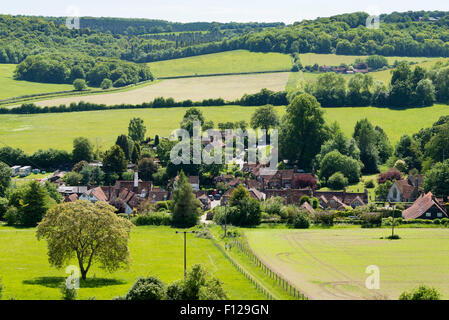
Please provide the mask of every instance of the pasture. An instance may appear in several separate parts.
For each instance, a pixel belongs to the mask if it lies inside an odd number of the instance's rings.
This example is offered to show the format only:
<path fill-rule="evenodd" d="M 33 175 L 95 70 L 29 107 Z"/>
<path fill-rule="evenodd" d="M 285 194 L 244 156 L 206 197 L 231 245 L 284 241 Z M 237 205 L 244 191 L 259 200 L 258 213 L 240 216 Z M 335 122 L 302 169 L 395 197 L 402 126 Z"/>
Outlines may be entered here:
<path fill-rule="evenodd" d="M 232 73 L 242 73 L 268 71 L 277 71 L 282 70 L 289 71 L 292 66 L 292 59 L 288 54 L 274 53 L 268 53 L 252 52 L 245 50 L 230 51 L 196 56 L 184 58 L 154 62 L 148 64 L 155 77 L 168 77 L 189 76 Z"/>
<path fill-rule="evenodd" d="M 89 272 L 87 281 L 81 284 L 78 294 L 79 299 L 86 299 L 90 297 L 107 300 L 126 293 L 138 277 L 153 275 L 168 283 L 183 278 L 183 235 L 175 234 L 175 230 L 168 227 L 135 227 L 131 233 L 130 248 L 132 262 L 128 270 L 121 270 L 111 274 L 95 267 Z M 67 275 L 64 270 L 58 270 L 49 266 L 47 259 L 46 241 L 37 241 L 35 234 L 35 229 L 17 229 L 0 225 L 0 275 L 4 287 L 3 294 L 3 299 L 36 299 L 41 300 L 60 299 L 61 295 L 58 287 Z M 203 265 L 224 283 L 224 287 L 230 299 L 264 299 L 263 295 L 217 250 L 210 240 L 188 237 L 188 267 L 198 263 Z"/>
<path fill-rule="evenodd" d="M 73 139 L 80 136 L 89 137 L 96 146 L 107 148 L 114 143 L 118 134 L 127 133 L 129 120 L 134 117 L 142 117 L 147 127 L 146 135 L 152 137 L 156 134 L 167 137 L 174 129 L 178 128 L 186 108 L 158 108 L 156 109 L 139 109 L 64 113 L 21 115 L 0 115 L 0 145 L 7 145 L 20 148 L 27 152 L 33 152 L 39 149 L 53 148 L 71 150 Z M 412 134 L 425 127 L 429 127 L 443 115 L 449 115 L 449 105 L 437 105 L 430 107 L 399 110 L 369 107 L 328 108 L 324 109 L 326 122 L 337 121 L 347 136 L 352 136 L 354 126 L 357 121 L 366 117 L 375 125 L 381 126 L 386 132 L 393 144 L 397 143 L 403 134 Z M 249 121 L 257 107 L 233 106 L 222 106 L 218 107 L 204 107 L 200 108 L 207 120 L 211 120 L 215 123 L 240 120 Z M 285 112 L 285 107 L 275 107 L 281 117 Z"/>
<path fill-rule="evenodd" d="M 69 103 L 83 101 L 93 103 L 110 105 L 121 104 L 138 104 L 151 101 L 158 97 L 173 98 L 177 101 L 189 100 L 196 101 L 202 101 L 203 99 L 218 98 L 222 98 L 226 100 L 233 100 L 241 98 L 244 94 L 259 92 L 263 87 L 275 91 L 284 91 L 290 72 L 283 72 L 281 73 L 237 75 L 174 79 L 163 80 L 150 85 L 143 86 L 132 90 L 128 90 L 119 92 L 66 97 L 61 97 L 33 102 L 37 105 L 42 106 L 57 106 L 63 104 L 69 105 Z"/>
<path fill-rule="evenodd" d="M 13 75 L 16 65 L 14 64 L 0 64 L 0 100 L 20 96 L 63 91 L 70 91 L 74 90 L 73 85 L 67 84 L 53 84 L 39 83 L 27 81 L 21 81 L 13 79 Z"/>
<path fill-rule="evenodd" d="M 259 257 L 272 269 L 282 274 L 306 294 L 311 299 L 348 300 L 357 299 L 397 299 L 402 292 L 413 288 L 420 284 L 434 286 L 440 290 L 443 299 L 449 299 L 449 271 L 447 267 L 449 263 L 449 229 L 445 228 L 414 229 L 406 228 L 396 230 L 403 239 L 394 241 L 379 239 L 390 234 L 390 229 L 334 228 L 329 229 L 286 230 L 282 229 L 249 229 L 245 231 L 249 244 Z M 380 268 L 380 290 L 368 290 L 365 286 L 365 281 L 370 274 L 365 273 L 367 267 L 374 265 Z"/>

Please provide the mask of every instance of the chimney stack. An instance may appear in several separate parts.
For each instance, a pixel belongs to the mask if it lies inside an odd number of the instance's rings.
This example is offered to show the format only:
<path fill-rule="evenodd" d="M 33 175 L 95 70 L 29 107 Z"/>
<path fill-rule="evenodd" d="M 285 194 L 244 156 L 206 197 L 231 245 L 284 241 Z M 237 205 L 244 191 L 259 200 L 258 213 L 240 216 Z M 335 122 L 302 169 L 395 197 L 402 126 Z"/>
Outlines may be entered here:
<path fill-rule="evenodd" d="M 135 194 L 138 190 L 138 172 L 135 172 L 134 175 L 134 179 L 133 192 L 135 192 Z"/>

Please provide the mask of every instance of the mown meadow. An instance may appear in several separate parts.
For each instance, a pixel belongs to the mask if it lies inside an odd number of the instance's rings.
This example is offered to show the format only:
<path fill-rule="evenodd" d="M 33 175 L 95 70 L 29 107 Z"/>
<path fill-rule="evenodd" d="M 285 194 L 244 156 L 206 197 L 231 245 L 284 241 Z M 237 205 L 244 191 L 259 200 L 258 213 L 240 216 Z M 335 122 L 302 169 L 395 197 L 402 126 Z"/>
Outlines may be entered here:
<path fill-rule="evenodd" d="M 27 152 L 33 152 L 39 149 L 51 148 L 71 150 L 73 139 L 80 136 L 89 137 L 94 145 L 108 147 L 114 143 L 117 136 L 122 133 L 127 133 L 128 121 L 134 117 L 142 117 L 147 127 L 147 135 L 152 137 L 156 134 L 167 138 L 173 130 L 179 127 L 180 122 L 187 109 L 183 108 L 158 108 L 154 109 L 136 109 L 44 114 L 24 115 L 0 115 L 0 144 L 20 148 Z M 368 107 L 324 108 L 325 118 L 328 123 L 337 121 L 347 136 L 352 135 L 355 123 L 362 118 L 368 118 L 374 125 L 378 125 L 384 129 L 393 144 L 397 143 L 403 134 L 411 134 L 418 132 L 421 128 L 430 127 L 440 116 L 449 115 L 449 106 L 438 104 L 431 107 L 404 109 L 395 109 Z M 217 107 L 199 107 L 206 119 L 213 120 L 216 125 L 220 122 L 243 120 L 249 121 L 257 107 L 233 106 L 221 106 Z M 275 107 L 281 117 L 285 112 L 285 107 Z"/>
<path fill-rule="evenodd" d="M 126 293 L 138 277 L 157 276 L 166 283 L 170 283 L 183 277 L 183 235 L 175 233 L 175 229 L 167 227 L 135 227 L 131 233 L 131 239 L 129 244 L 132 261 L 128 270 L 121 270 L 111 274 L 95 267 L 89 272 L 87 282 L 81 282 L 81 287 L 78 292 L 79 299 L 86 299 L 94 297 L 100 300 L 108 300 Z M 0 275 L 4 289 L 3 294 L 3 299 L 26 299 L 37 300 L 60 299 L 59 285 L 68 276 L 64 270 L 58 270 L 50 266 L 47 260 L 46 241 L 37 241 L 34 228 L 28 229 L 22 229 L 0 226 Z M 188 267 L 200 263 L 224 283 L 224 287 L 230 299 L 261 299 L 265 298 L 223 255 L 209 240 L 189 236 L 188 240 L 187 257 Z M 73 264 L 77 265 L 74 259 Z"/>

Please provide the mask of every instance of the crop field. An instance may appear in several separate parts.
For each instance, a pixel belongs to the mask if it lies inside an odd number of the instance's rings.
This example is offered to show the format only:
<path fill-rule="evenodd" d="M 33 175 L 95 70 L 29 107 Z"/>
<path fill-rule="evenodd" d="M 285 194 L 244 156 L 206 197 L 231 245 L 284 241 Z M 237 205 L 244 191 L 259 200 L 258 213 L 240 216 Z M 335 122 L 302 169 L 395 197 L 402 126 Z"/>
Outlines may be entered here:
<path fill-rule="evenodd" d="M 270 267 L 288 279 L 304 292 L 311 299 L 345 300 L 350 299 L 397 299 L 402 292 L 413 288 L 420 284 L 433 286 L 440 290 L 444 299 L 449 299 L 449 288 L 446 284 L 449 280 L 449 228 L 413 229 L 409 228 L 397 229 L 397 233 L 403 239 L 392 241 L 379 238 L 389 235 L 390 229 L 372 229 L 348 228 L 346 229 L 320 229 L 296 230 L 274 229 L 250 229 L 245 231 L 250 245 L 259 257 Z M 368 290 L 364 284 L 370 274 L 366 273 L 366 268 L 373 265 L 378 267 L 380 272 L 380 290 Z"/>
<path fill-rule="evenodd" d="M 292 59 L 289 55 L 278 53 L 258 53 L 245 50 L 230 51 L 190 57 L 149 63 L 150 68 L 153 74 L 157 77 L 168 77 L 189 76 L 215 74 L 238 73 L 270 71 L 277 71 L 282 70 L 289 71 L 292 66 Z"/>
<path fill-rule="evenodd" d="M 112 105 L 125 103 L 126 104 L 138 104 L 151 101 L 158 97 L 173 98 L 177 101 L 181 101 L 189 99 L 193 101 L 202 101 L 203 99 L 218 98 L 222 98 L 226 100 L 233 100 L 241 98 L 244 94 L 259 92 L 263 87 L 275 91 L 284 91 L 290 72 L 283 72 L 281 73 L 219 76 L 163 80 L 153 84 L 137 88 L 137 89 L 113 93 L 98 94 L 57 98 L 46 100 L 42 100 L 34 103 L 40 106 L 57 106 L 63 104 L 69 105 L 72 102 L 77 102 L 82 101 L 100 104 Z"/>
<path fill-rule="evenodd" d="M 99 299 L 108 299 L 125 294 L 137 278 L 151 275 L 156 276 L 167 283 L 183 278 L 183 236 L 175 234 L 175 230 L 168 227 L 135 227 L 131 233 L 130 248 L 132 261 L 128 270 L 121 270 L 111 274 L 95 267 L 89 272 L 87 281 L 82 284 L 77 296 L 81 299 L 92 297 Z M 0 225 L 0 275 L 4 287 L 3 294 L 3 299 L 60 299 L 61 295 L 58 287 L 67 275 L 64 270 L 58 270 L 50 266 L 47 260 L 46 241 L 37 241 L 35 234 L 35 229 L 16 229 Z M 189 237 L 188 242 L 188 267 L 199 262 L 224 283 L 224 287 L 230 299 L 264 299 L 263 295 L 257 291 L 245 277 L 235 269 L 232 265 L 214 246 L 209 240 Z"/>
<path fill-rule="evenodd" d="M 53 92 L 66 91 L 70 91 L 74 89 L 72 85 L 68 84 L 51 84 L 39 83 L 27 81 L 19 81 L 13 79 L 13 75 L 16 65 L 12 64 L 0 64 L 0 100 L 19 96 Z"/>
<path fill-rule="evenodd" d="M 173 130 L 177 128 L 187 108 L 159 108 L 157 109 L 141 109 L 98 111 L 65 113 L 22 115 L 0 115 L 0 145 L 7 145 L 21 148 L 27 152 L 33 152 L 39 149 L 53 148 L 71 150 L 74 137 L 82 136 L 89 137 L 94 144 L 106 148 L 113 144 L 119 134 L 127 132 L 129 120 L 134 117 L 142 117 L 147 127 L 147 135 L 152 137 L 156 134 L 168 137 Z M 443 115 L 449 115 L 449 105 L 436 105 L 431 107 L 400 110 L 369 107 L 328 108 L 324 109 L 327 122 L 337 121 L 347 136 L 352 135 L 354 126 L 357 121 L 366 117 L 375 125 L 381 126 L 386 132 L 393 144 L 397 143 L 403 134 L 411 134 L 417 132 L 422 128 L 430 126 Z M 212 120 L 216 124 L 220 122 L 243 120 L 249 121 L 257 107 L 231 106 L 222 106 L 220 107 L 204 107 L 200 108 L 207 120 Z M 275 107 L 281 117 L 285 112 L 285 107 Z M 399 124 L 397 119 L 401 119 Z"/>

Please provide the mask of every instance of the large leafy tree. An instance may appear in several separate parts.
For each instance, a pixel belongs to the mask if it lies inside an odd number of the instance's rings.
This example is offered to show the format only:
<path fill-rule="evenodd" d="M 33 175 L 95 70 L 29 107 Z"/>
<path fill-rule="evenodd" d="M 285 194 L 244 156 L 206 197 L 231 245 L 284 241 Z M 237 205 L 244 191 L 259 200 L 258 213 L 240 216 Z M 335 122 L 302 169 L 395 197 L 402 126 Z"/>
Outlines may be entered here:
<path fill-rule="evenodd" d="M 33 181 L 28 184 L 13 190 L 9 196 L 9 201 L 10 205 L 16 207 L 19 215 L 18 219 L 20 224 L 27 227 L 35 227 L 42 219 L 51 205 L 51 199 L 45 186 L 36 181 Z"/>
<path fill-rule="evenodd" d="M 343 155 L 336 150 L 334 150 L 324 156 L 321 162 L 319 174 L 321 179 L 327 180 L 335 173 L 340 172 L 347 178 L 350 183 L 356 183 L 359 181 L 361 174 L 361 170 L 360 165 L 358 161 L 350 157 Z"/>
<path fill-rule="evenodd" d="M 172 222 L 175 227 L 187 228 L 196 225 L 198 221 L 199 215 L 199 209 L 201 206 L 200 201 L 196 199 L 193 189 L 182 170 L 179 175 L 176 184 L 176 189 L 174 192 L 174 201 Z"/>
<path fill-rule="evenodd" d="M 62 268 L 74 258 L 78 260 L 81 276 L 85 280 L 88 272 L 94 263 L 99 263 L 100 267 L 110 272 L 129 265 L 129 251 L 128 244 L 129 236 L 132 225 L 128 220 L 118 217 L 115 213 L 115 208 L 104 202 L 91 203 L 87 201 L 78 201 L 73 203 L 64 203 L 57 206 L 48 211 L 42 222 L 38 224 L 36 235 L 38 240 L 45 239 L 48 243 L 48 254 L 50 264 L 58 268 Z"/>
<path fill-rule="evenodd" d="M 366 118 L 357 122 L 355 126 L 353 137 L 355 139 L 360 150 L 360 159 L 364 165 L 363 172 L 366 173 L 373 173 L 378 172 L 379 156 L 377 145 L 377 134 L 372 125 Z"/>
<path fill-rule="evenodd" d="M 146 126 L 144 125 L 144 121 L 140 118 L 133 118 L 132 120 L 131 118 L 128 128 L 128 136 L 135 142 L 139 143 L 144 140 L 146 132 Z"/>
<path fill-rule="evenodd" d="M 445 124 L 435 128 L 436 133 L 429 141 L 425 146 L 425 152 L 426 156 L 431 157 L 435 162 L 442 161 L 449 159 L 449 124 Z"/>
<path fill-rule="evenodd" d="M 117 145 L 121 147 L 125 155 L 126 160 L 130 160 L 130 149 L 131 151 L 130 143 L 127 136 L 125 135 L 121 135 L 117 137 L 116 144 Z"/>
<path fill-rule="evenodd" d="M 138 163 L 138 168 L 139 178 L 140 178 L 145 181 L 151 181 L 152 179 L 153 174 L 156 173 L 158 168 L 157 165 L 152 159 L 148 158 L 142 158 Z"/>
<path fill-rule="evenodd" d="M 328 136 L 328 131 L 323 116 L 323 112 L 317 100 L 312 96 L 308 94 L 302 94 L 295 97 L 291 103 L 287 106 L 286 113 L 280 126 L 279 145 L 281 156 L 293 163 L 298 163 L 305 169 L 311 168 L 313 159 L 319 152 L 324 141 L 326 141 Z"/>
<path fill-rule="evenodd" d="M 5 193 L 6 189 L 10 186 L 11 180 L 11 170 L 9 166 L 3 162 L 0 161 L 0 196 L 3 196 Z"/>
<path fill-rule="evenodd" d="M 449 160 L 442 162 L 436 163 L 433 168 L 426 172 L 424 181 L 423 185 L 426 192 L 431 191 L 434 195 L 443 197 L 447 198 L 449 195 Z"/>
<path fill-rule="evenodd" d="M 254 129 L 260 128 L 265 130 L 268 132 L 270 128 L 272 128 L 276 127 L 279 123 L 279 118 L 273 106 L 269 105 L 268 105 L 257 108 L 256 110 L 253 114 L 251 118 L 251 127 Z"/>
<path fill-rule="evenodd" d="M 114 145 L 111 149 L 107 150 L 104 156 L 103 161 L 103 170 L 109 174 L 114 173 L 120 175 L 126 170 L 127 166 L 127 162 L 123 151 L 120 146 Z"/>
<path fill-rule="evenodd" d="M 201 111 L 197 108 L 189 108 L 186 112 L 180 124 L 181 128 L 188 131 L 192 136 L 193 132 L 193 122 L 196 121 L 200 122 L 200 123 L 202 127 L 205 121 L 204 117 Z"/>
<path fill-rule="evenodd" d="M 413 138 L 408 135 L 403 135 L 398 143 L 396 147 L 395 154 L 397 158 L 402 160 L 406 163 L 408 168 L 411 169 L 415 168 L 419 170 L 421 169 L 421 164 L 422 164 L 420 148 L 417 142 Z"/>
<path fill-rule="evenodd" d="M 79 162 L 83 160 L 89 162 L 93 160 L 93 146 L 91 142 L 86 138 L 82 137 L 79 137 L 74 139 L 73 146 L 73 161 L 75 162 Z"/>

